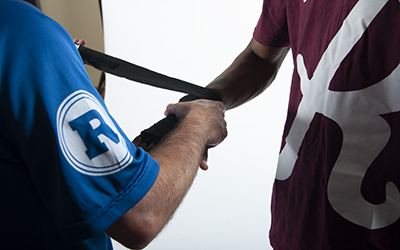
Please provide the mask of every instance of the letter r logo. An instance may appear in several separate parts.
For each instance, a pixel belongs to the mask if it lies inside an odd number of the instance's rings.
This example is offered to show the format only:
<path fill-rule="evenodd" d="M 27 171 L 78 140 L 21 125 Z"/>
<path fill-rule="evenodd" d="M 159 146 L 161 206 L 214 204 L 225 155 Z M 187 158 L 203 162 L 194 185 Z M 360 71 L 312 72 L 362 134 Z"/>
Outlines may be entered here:
<path fill-rule="evenodd" d="M 105 143 L 100 141 L 99 136 L 103 135 L 112 140 L 117 145 L 120 141 L 117 134 L 105 123 L 101 115 L 95 110 L 91 110 L 79 117 L 69 122 L 70 125 L 73 130 L 78 132 L 81 137 L 87 148 L 86 153 L 90 160 L 108 151 L 109 150 Z M 94 124 L 97 120 L 100 124 Z M 94 126 L 99 125 L 96 127 Z"/>
<path fill-rule="evenodd" d="M 126 167 L 132 162 L 133 158 L 127 146 L 125 138 L 119 131 L 114 122 L 98 99 L 89 93 L 81 90 L 73 93 L 62 102 L 57 113 L 57 131 L 60 148 L 69 165 L 79 172 L 87 175 L 98 176 L 109 175 L 120 171 Z"/>

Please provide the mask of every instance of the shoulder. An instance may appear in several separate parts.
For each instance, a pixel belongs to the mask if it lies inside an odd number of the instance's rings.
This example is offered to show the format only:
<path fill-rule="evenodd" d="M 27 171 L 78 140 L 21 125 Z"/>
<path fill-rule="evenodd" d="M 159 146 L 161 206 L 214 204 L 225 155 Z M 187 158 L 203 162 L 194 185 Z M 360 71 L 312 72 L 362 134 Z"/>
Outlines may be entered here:
<path fill-rule="evenodd" d="M 20 64 L 23 63 L 27 66 L 30 62 L 32 65 L 45 64 L 56 61 L 60 65 L 64 66 L 70 64 L 72 59 L 81 65 L 80 57 L 76 50 L 70 35 L 62 26 L 55 21 L 44 14 L 33 5 L 21 0 L 0 0 L 0 51 L 2 51 L 3 58 L 7 58 L 8 63 Z M 15 57 L 15 55 L 25 56 L 24 62 Z"/>
<path fill-rule="evenodd" d="M 0 3 L 0 31 L 1 37 L 0 42 L 3 42 L 3 45 L 11 46 L 14 45 L 30 44 L 39 43 L 45 39 L 50 40 L 57 38 L 60 34 L 64 34 L 61 36 L 69 36 L 65 29 L 55 21 L 48 17 L 33 5 L 21 0 L 2 0 Z"/>
<path fill-rule="evenodd" d="M 47 21 L 44 14 L 38 9 L 34 6 L 28 3 L 21 0 L 4 0 L 0 2 L 0 17 L 1 23 L 0 25 L 4 28 L 8 27 L 11 28 L 23 26 L 25 30 L 26 28 L 34 27 L 44 21 Z"/>

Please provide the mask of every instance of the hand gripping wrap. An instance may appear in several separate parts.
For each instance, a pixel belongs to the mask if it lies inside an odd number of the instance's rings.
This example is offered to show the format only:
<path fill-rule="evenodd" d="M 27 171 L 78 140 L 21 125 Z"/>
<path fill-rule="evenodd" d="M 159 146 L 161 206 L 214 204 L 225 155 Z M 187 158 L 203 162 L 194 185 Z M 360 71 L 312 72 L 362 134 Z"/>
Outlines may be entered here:
<path fill-rule="evenodd" d="M 146 143 L 148 145 L 153 144 L 151 143 L 157 144 L 168 134 L 175 128 L 178 121 L 175 115 L 171 115 L 164 118 L 147 129 L 142 131 L 140 135 L 142 139 L 142 143 Z M 217 101 L 221 101 L 221 100 L 217 92 L 211 89 L 206 89 L 209 90 L 209 98 L 201 98 L 193 95 L 189 95 L 185 96 L 178 101 L 180 102 L 186 102 L 195 100 L 200 99 L 205 99 Z"/>

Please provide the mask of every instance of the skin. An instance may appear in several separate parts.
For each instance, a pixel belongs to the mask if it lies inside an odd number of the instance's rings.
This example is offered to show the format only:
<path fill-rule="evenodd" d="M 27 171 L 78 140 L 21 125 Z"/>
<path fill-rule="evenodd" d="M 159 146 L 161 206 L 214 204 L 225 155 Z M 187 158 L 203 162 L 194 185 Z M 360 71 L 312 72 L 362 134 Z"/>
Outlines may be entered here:
<path fill-rule="evenodd" d="M 257 96 L 261 93 L 273 82 L 280 67 L 290 48 L 289 47 L 279 48 L 274 48 L 265 46 L 252 39 L 248 45 L 244 50 L 225 71 L 207 86 L 218 92 L 227 109 L 234 108 L 243 104 Z M 196 158 L 204 155 L 200 165 L 202 169 L 207 169 L 206 157 L 208 148 L 207 147 L 202 150 L 198 150 L 189 154 L 182 154 L 182 163 L 184 163 L 188 155 L 196 154 Z M 168 145 L 165 150 L 169 149 L 180 144 L 185 137 L 180 137 L 172 134 L 162 145 Z M 194 177 L 193 172 L 186 172 L 188 181 L 185 185 L 190 185 L 191 181 Z M 176 179 L 180 179 L 183 177 L 177 177 L 180 173 L 174 173 L 169 178 Z M 192 120 L 192 126 L 197 124 L 201 120 L 201 116 L 196 120 Z M 200 162 L 190 160 L 191 164 L 196 167 Z M 181 122 L 180 126 L 184 126 L 188 125 L 189 120 Z M 150 154 L 157 159 L 158 153 L 154 154 L 154 151 L 150 150 Z M 160 224 L 166 223 L 168 217 L 165 217 Z M 193 144 L 186 149 L 194 149 L 195 145 Z M 176 150 L 183 153 L 184 148 Z M 212 147 L 218 144 L 209 144 L 207 145 Z M 157 195 L 153 197 L 157 200 Z M 167 152 L 165 155 L 169 155 Z"/>
<path fill-rule="evenodd" d="M 265 46 L 252 39 L 248 45 L 244 50 L 225 71 L 208 85 L 207 87 L 215 90 L 219 94 L 227 109 L 231 109 L 239 106 L 254 98 L 264 91 L 274 80 L 279 69 L 290 48 L 288 47 L 276 48 Z"/>
<path fill-rule="evenodd" d="M 207 87 L 215 90 L 220 96 L 227 109 L 231 109 L 241 105 L 252 99 L 260 94 L 273 82 L 280 67 L 290 48 L 291 47 L 276 48 L 265 46 L 259 43 L 252 38 L 247 47 L 244 49 L 227 69 L 207 86 Z M 152 149 L 155 145 L 154 144 L 148 145 L 141 142 L 141 137 L 139 136 L 133 141 L 136 146 L 139 146 L 148 151 Z M 207 159 L 208 155 L 208 150 L 206 150 L 200 165 L 201 169 L 206 170 L 208 169 Z"/>
<path fill-rule="evenodd" d="M 73 40 L 75 44 L 76 44 L 84 46 L 88 43 L 85 41 L 85 40 L 77 38 L 74 38 Z"/>
<path fill-rule="evenodd" d="M 265 46 L 252 39 L 249 44 L 244 50 L 225 71 L 207 86 L 218 92 L 224 103 L 202 100 L 191 102 L 174 104 L 167 107 L 166 114 L 174 114 L 181 120 L 178 126 L 160 145 L 150 145 L 147 149 L 152 157 L 160 164 L 160 173 L 152 188 L 143 199 L 106 230 L 107 234 L 127 247 L 133 249 L 141 249 L 148 245 L 158 234 L 168 222 L 190 187 L 200 165 L 203 170 L 209 169 L 206 161 L 208 148 L 218 145 L 227 135 L 225 122 L 223 118 L 224 111 L 241 105 L 262 93 L 273 81 L 290 47 L 282 48 L 274 48 Z M 141 142 L 141 138 L 137 137 L 134 142 L 138 146 Z"/>
<path fill-rule="evenodd" d="M 141 249 L 148 245 L 159 233 L 168 222 L 186 194 L 190 187 L 198 170 L 201 159 L 207 146 L 216 146 L 227 136 L 226 123 L 224 119 L 225 106 L 222 102 L 218 102 L 203 100 L 199 100 L 191 102 L 172 104 L 167 107 L 165 115 L 175 114 L 180 121 L 178 126 L 164 141 L 148 153 L 160 164 L 160 171 L 158 177 L 150 190 L 143 199 L 106 230 L 108 235 L 130 249 Z M 186 139 L 191 137 L 191 141 Z"/>
<path fill-rule="evenodd" d="M 237 107 L 249 101 L 262 93 L 265 89 L 269 87 L 274 80 L 282 63 L 291 47 L 275 48 L 266 46 L 259 43 L 252 38 L 247 47 L 240 53 L 229 67 L 220 75 L 210 83 L 207 87 L 213 89 L 218 93 L 226 107 L 227 110 Z M 207 150 L 205 151 L 205 158 L 202 162 L 203 166 L 208 164 L 206 162 Z"/>
<path fill-rule="evenodd" d="M 195 177 L 207 148 L 216 146 L 224 140 L 227 135 L 226 123 L 224 119 L 225 109 L 225 105 L 221 102 L 217 102 L 205 100 L 197 100 L 197 101 L 173 104 L 168 105 L 165 112 L 166 116 L 173 114 L 177 116 L 179 123 L 178 127 L 166 138 L 158 145 L 150 145 L 146 149 L 155 160 L 159 163 L 160 167 L 159 175 L 152 187 L 142 200 L 132 208 L 106 230 L 108 235 L 128 248 L 135 249 L 141 249 L 145 247 L 155 238 L 168 222 L 183 199 L 190 187 Z M 74 43 L 84 46 L 88 43 L 83 39 L 75 38 Z M 136 146 L 141 144 L 141 138 L 136 138 L 134 142 Z M 191 141 L 186 139 L 191 137 Z M 208 168 L 203 166 L 203 169 Z"/>

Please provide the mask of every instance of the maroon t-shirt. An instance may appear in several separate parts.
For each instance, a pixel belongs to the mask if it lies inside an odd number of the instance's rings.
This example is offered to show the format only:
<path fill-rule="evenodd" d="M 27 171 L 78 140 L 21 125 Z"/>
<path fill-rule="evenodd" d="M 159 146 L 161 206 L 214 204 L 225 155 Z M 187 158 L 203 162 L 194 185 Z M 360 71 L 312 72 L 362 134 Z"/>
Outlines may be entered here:
<path fill-rule="evenodd" d="M 400 30 L 400 0 L 264 0 L 263 11 L 253 37 L 262 44 L 273 47 L 291 46 L 293 55 L 294 69 L 287 120 L 285 127 L 272 199 L 272 224 L 270 233 L 271 245 L 277 250 L 378 249 L 400 249 Z"/>

